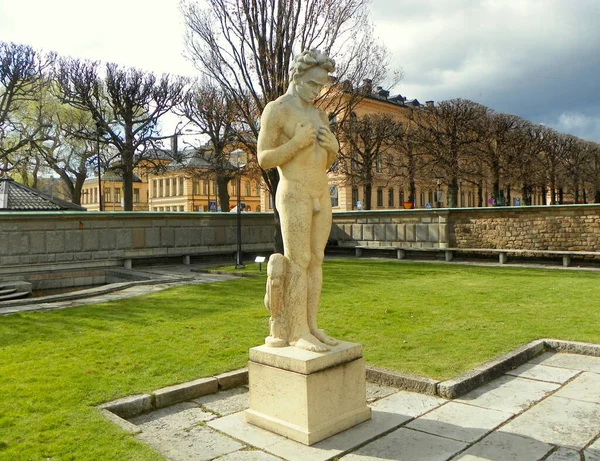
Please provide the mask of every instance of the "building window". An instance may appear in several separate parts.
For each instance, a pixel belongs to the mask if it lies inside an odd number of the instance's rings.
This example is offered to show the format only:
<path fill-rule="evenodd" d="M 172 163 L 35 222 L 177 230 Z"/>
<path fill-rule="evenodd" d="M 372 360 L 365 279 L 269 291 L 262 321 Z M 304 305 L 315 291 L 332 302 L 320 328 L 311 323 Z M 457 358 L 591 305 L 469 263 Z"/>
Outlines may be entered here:
<path fill-rule="evenodd" d="M 399 200 L 401 206 L 405 200 L 406 202 L 405 197 L 404 191 L 402 188 L 399 192 Z"/>
<path fill-rule="evenodd" d="M 235 180 L 231 182 L 232 191 L 232 195 L 237 195 L 237 180 Z"/>
<path fill-rule="evenodd" d="M 338 187 L 330 184 L 329 189 L 331 202 L 331 206 L 333 207 L 337 207 L 339 206 L 338 195 Z"/>
<path fill-rule="evenodd" d="M 179 207 L 179 211 L 182 212 L 184 211 L 184 206 L 182 205 L 180 206 Z"/>
<path fill-rule="evenodd" d="M 420 206 L 423 207 L 424 207 L 426 202 L 425 201 L 425 192 L 421 192 L 420 195 Z"/>
<path fill-rule="evenodd" d="M 160 197 L 164 197 L 164 181 L 165 180 L 161 179 L 159 181 L 159 195 Z"/>
<path fill-rule="evenodd" d="M 383 189 L 381 188 L 377 188 L 377 206 L 379 207 L 383 207 Z"/>
<path fill-rule="evenodd" d="M 388 207 L 394 207 L 394 190 L 393 188 L 389 188 L 388 191 Z"/>
<path fill-rule="evenodd" d="M 376 172 L 378 173 L 382 173 L 383 167 L 382 157 L 381 154 L 378 153 L 376 156 Z"/>
<path fill-rule="evenodd" d="M 140 201 L 140 189 L 138 188 L 134 188 L 133 191 L 133 199 L 134 203 L 139 203 Z"/>
<path fill-rule="evenodd" d="M 184 191 L 184 177 L 182 176 L 183 177 L 179 177 L 179 189 L 178 191 L 179 195 L 183 195 Z M 183 211 L 183 210 L 184 209 L 180 210 Z"/>
<path fill-rule="evenodd" d="M 197 178 L 193 178 L 192 183 L 193 194 L 196 195 L 200 194 L 199 193 L 199 181 Z M 204 192 L 205 196 L 206 194 L 206 189 Z"/>
<path fill-rule="evenodd" d="M 268 191 L 269 201 L 268 205 L 269 209 L 273 209 L 274 207 L 274 203 L 273 196 L 270 191 L 269 193 Z"/>
<path fill-rule="evenodd" d="M 251 183 L 247 182 L 245 184 L 245 196 L 250 196 L 251 194 L 251 189 L 250 184 Z"/>
<path fill-rule="evenodd" d="M 202 181 L 203 191 L 203 195 L 209 195 L 208 186 L 208 182 L 209 181 L 206 180 Z M 196 181 L 197 183 L 197 180 Z"/>
<path fill-rule="evenodd" d="M 158 197 L 158 180 L 153 180 L 153 197 Z"/>
<path fill-rule="evenodd" d="M 261 192 L 261 188 L 260 185 L 257 185 L 256 188 L 256 195 L 259 196 L 260 196 Z"/>
<path fill-rule="evenodd" d="M 468 207 L 472 207 L 472 192 L 469 191 L 468 194 Z"/>
<path fill-rule="evenodd" d="M 158 209 L 157 207 L 153 207 L 153 211 L 155 212 L 159 210 Z"/>
<path fill-rule="evenodd" d="M 434 192 L 430 191 L 428 193 L 428 203 L 433 204 L 433 193 Z"/>
<path fill-rule="evenodd" d="M 119 188 L 115 188 L 114 193 L 114 202 L 118 204 L 121 202 L 121 189 Z"/>
<path fill-rule="evenodd" d="M 353 187 L 352 190 L 352 207 L 356 207 L 357 205 L 359 194 L 358 188 L 357 187 Z"/>
<path fill-rule="evenodd" d="M 106 188 L 103 190 L 104 202 L 105 204 L 111 202 L 111 192 L 110 188 Z"/>
<path fill-rule="evenodd" d="M 165 181 L 165 196 L 167 196 L 167 197 L 171 195 L 170 185 L 171 183 L 171 179 L 169 178 L 168 177 Z"/>

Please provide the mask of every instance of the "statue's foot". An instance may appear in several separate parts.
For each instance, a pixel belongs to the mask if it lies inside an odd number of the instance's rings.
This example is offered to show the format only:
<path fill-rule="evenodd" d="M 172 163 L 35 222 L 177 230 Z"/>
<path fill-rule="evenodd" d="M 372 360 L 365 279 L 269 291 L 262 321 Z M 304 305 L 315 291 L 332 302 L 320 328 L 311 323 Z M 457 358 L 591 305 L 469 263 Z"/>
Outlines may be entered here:
<path fill-rule="evenodd" d="M 317 338 L 310 334 L 306 334 L 297 340 L 290 342 L 290 345 L 303 349 L 316 352 L 325 352 L 330 350 L 329 346 L 328 346 L 317 339 Z"/>
<path fill-rule="evenodd" d="M 288 346 L 288 344 L 286 340 L 280 338 L 272 337 L 274 336 L 269 336 L 265 338 L 265 344 L 270 347 L 284 347 Z"/>
<path fill-rule="evenodd" d="M 315 329 L 310 332 L 321 342 L 330 346 L 334 346 L 338 344 L 338 341 L 334 338 L 327 335 L 323 330 L 319 329 Z"/>

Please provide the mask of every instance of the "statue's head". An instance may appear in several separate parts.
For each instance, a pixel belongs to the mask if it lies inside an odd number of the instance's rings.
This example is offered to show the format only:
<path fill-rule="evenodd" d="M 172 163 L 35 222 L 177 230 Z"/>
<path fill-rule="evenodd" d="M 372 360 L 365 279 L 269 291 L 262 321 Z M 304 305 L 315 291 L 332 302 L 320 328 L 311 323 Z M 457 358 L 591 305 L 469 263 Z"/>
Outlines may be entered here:
<path fill-rule="evenodd" d="M 307 101 L 314 101 L 319 94 L 323 86 L 327 84 L 329 80 L 329 73 L 335 71 L 335 64 L 333 60 L 323 53 L 317 50 L 308 50 L 303 52 L 295 57 L 290 68 L 290 84 L 293 84 L 299 97 Z"/>

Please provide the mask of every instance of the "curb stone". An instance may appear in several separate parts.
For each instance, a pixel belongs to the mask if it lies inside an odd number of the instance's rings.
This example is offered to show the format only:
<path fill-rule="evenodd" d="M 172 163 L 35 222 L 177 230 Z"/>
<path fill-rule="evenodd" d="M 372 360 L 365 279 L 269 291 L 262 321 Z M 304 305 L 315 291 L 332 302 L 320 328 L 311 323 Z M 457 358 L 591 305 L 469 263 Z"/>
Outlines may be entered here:
<path fill-rule="evenodd" d="M 393 386 L 399 389 L 451 399 L 457 398 L 478 387 L 525 363 L 545 351 L 553 351 L 600 357 L 600 344 L 595 344 L 553 339 L 540 339 L 519 347 L 508 353 L 504 354 L 452 379 L 441 382 L 414 375 L 400 373 L 382 368 L 367 366 L 366 371 L 367 381 L 378 384 Z M 178 403 L 247 384 L 248 380 L 248 371 L 246 367 L 212 377 L 203 378 L 189 382 L 162 388 L 150 394 L 134 395 L 103 404 L 98 407 L 104 415 L 128 432 L 137 431 L 126 419 L 151 411 Z"/>

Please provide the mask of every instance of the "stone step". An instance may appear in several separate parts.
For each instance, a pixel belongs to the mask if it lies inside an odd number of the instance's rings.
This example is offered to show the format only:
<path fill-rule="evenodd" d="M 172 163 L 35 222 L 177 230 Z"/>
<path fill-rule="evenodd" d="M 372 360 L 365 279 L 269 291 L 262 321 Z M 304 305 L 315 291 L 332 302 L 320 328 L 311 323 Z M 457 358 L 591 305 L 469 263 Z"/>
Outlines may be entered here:
<path fill-rule="evenodd" d="M 0 301 L 4 301 L 8 300 L 17 299 L 29 296 L 31 294 L 28 292 L 22 291 L 18 292 L 14 292 L 9 294 L 3 294 L 5 295 L 0 294 Z"/>
<path fill-rule="evenodd" d="M 16 292 L 17 291 L 16 288 L 12 287 L 9 287 L 5 285 L 6 286 L 0 286 L 0 296 L 11 294 Z"/>

